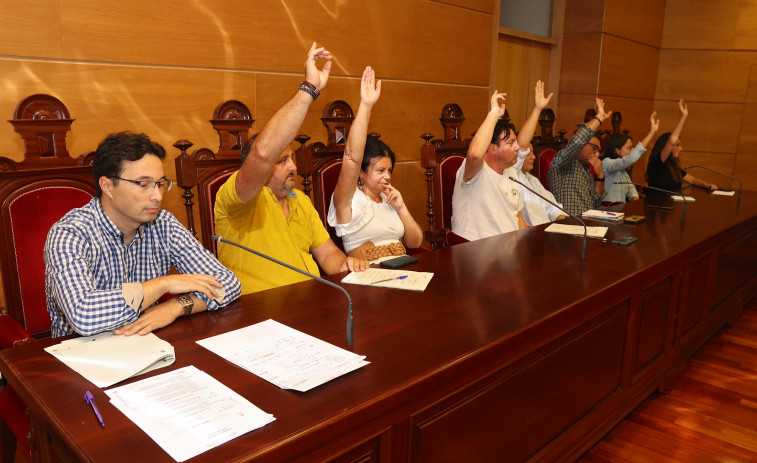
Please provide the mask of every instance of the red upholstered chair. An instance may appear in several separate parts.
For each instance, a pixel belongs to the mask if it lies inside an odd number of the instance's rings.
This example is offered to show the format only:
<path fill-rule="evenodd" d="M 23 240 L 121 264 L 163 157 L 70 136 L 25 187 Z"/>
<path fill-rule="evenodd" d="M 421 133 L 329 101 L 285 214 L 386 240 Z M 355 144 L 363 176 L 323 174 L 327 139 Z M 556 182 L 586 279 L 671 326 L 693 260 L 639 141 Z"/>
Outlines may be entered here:
<path fill-rule="evenodd" d="M 45 275 L 43 248 L 50 227 L 71 209 L 85 205 L 94 196 L 94 181 L 92 175 L 91 156 L 84 156 L 74 159 L 69 156 L 65 142 L 66 134 L 73 122 L 64 104 L 50 95 L 32 95 L 19 103 L 10 122 L 25 141 L 26 152 L 22 162 L 0 157 L 0 263 L 6 308 L 0 316 L 0 348 L 12 348 L 20 342 L 28 342 L 34 337 L 48 337 L 50 330 L 50 320 L 45 303 Z M 0 392 L 0 416 L 2 422 L 3 461 L 12 461 L 18 441 L 28 453 L 27 433 L 29 424 L 26 415 L 26 407 L 10 386 L 6 385 Z"/>
<path fill-rule="evenodd" d="M 326 129 L 327 135 L 327 143 L 318 142 L 307 144 L 311 137 L 307 135 L 299 135 L 294 139 L 301 144 L 295 152 L 295 161 L 299 174 L 302 178 L 302 189 L 306 195 L 310 196 L 314 206 L 334 243 L 343 250 L 342 239 L 336 235 L 334 228 L 328 225 L 327 218 L 330 201 L 340 173 L 345 145 L 354 116 L 352 109 L 345 101 L 336 100 L 327 104 L 324 108 L 321 119 Z M 369 136 L 381 136 L 372 132 Z"/>
<path fill-rule="evenodd" d="M 558 153 L 553 149 L 545 149 L 540 153 L 538 157 L 539 173 L 539 179 L 543 186 L 548 189 L 548 174 L 549 168 L 553 158 Z"/>
<path fill-rule="evenodd" d="M 541 128 L 541 134 L 532 138 L 533 151 L 537 159 L 534 164 L 531 174 L 540 180 L 546 188 L 547 182 L 548 167 L 552 157 L 558 152 L 565 147 L 567 141 L 564 136 L 567 130 L 561 130 L 554 136 L 553 129 L 555 118 L 555 114 L 551 109 L 546 108 L 541 111 L 538 122 Z M 549 157 L 549 161 L 545 160 L 546 164 L 546 168 L 542 168 L 541 157 L 546 150 L 551 150 L 546 153 Z"/>
<path fill-rule="evenodd" d="M 177 185 L 184 189 L 185 207 L 187 215 L 187 227 L 193 234 L 197 235 L 194 218 L 193 199 L 195 195 L 192 190 L 196 188 L 198 199 L 197 203 L 200 219 L 200 240 L 204 247 L 208 249 L 216 255 L 216 242 L 210 238 L 215 233 L 214 216 L 214 207 L 216 195 L 221 185 L 236 171 L 241 167 L 241 150 L 249 138 L 249 130 L 254 122 L 251 113 L 245 104 L 236 100 L 229 100 L 218 105 L 214 111 L 211 123 L 219 135 L 220 143 L 218 151 L 214 152 L 206 148 L 195 150 L 190 156 L 186 151 L 194 144 L 187 140 L 179 140 L 173 145 L 182 152 L 175 160 L 177 181 Z"/>
<path fill-rule="evenodd" d="M 465 119 L 461 108 L 456 104 L 452 103 L 445 106 L 442 110 L 440 120 L 444 129 L 444 139 L 432 141 L 433 135 L 425 132 L 421 137 L 426 141 L 421 147 L 421 164 L 426 170 L 427 191 L 428 191 L 427 212 L 429 228 L 424 235 L 434 249 L 467 241 L 463 238 L 451 233 L 452 199 L 456 173 L 466 156 L 470 140 L 462 140 L 460 133 L 462 123 Z"/>

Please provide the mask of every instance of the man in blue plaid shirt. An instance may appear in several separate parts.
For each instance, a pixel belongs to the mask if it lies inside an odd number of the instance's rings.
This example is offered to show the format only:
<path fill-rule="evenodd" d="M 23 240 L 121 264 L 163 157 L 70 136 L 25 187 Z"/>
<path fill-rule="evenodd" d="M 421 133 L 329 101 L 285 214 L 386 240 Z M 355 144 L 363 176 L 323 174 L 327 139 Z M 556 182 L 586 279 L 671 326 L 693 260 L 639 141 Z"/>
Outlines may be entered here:
<path fill-rule="evenodd" d="M 605 113 L 603 100 L 596 97 L 596 116 L 587 123 L 580 125 L 578 130 L 564 148 L 558 152 L 551 162 L 548 173 L 548 188 L 569 213 L 578 216 L 587 210 L 595 209 L 601 206 L 601 202 L 605 189 L 604 185 L 605 179 L 602 162 L 599 158 L 600 148 L 600 140 L 594 135 L 601 124 L 611 117 L 612 111 Z M 594 175 L 590 174 L 589 165 L 594 169 Z"/>
<path fill-rule="evenodd" d="M 223 307 L 240 296 L 241 286 L 235 275 L 218 262 L 172 214 L 160 208 L 163 193 L 171 188 L 173 181 L 165 178 L 162 160 L 165 156 L 165 149 L 145 135 L 122 132 L 108 136 L 98 147 L 93 162 L 96 196 L 87 205 L 69 212 L 50 229 L 44 249 L 46 269 L 46 298 L 53 337 L 74 333 L 90 335 L 109 330 L 125 335 L 144 334 L 168 325 L 180 316 Z M 165 293 L 177 295 L 163 302 L 157 302 Z M 181 273 L 169 275 L 171 265 Z"/>

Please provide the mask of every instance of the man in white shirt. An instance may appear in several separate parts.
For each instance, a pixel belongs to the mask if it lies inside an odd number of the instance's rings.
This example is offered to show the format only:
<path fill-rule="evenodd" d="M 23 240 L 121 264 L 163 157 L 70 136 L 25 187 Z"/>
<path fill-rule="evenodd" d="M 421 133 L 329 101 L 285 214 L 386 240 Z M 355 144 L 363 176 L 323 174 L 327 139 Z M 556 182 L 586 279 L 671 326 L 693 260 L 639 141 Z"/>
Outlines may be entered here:
<path fill-rule="evenodd" d="M 519 145 L 515 134 L 506 122 L 500 119 L 504 113 L 506 94 L 495 91 L 491 98 L 491 109 L 470 144 L 466 158 L 457 172 L 452 202 L 452 232 L 468 240 L 477 240 L 527 227 L 521 212 L 523 208 L 519 185 L 508 178 L 518 175 L 512 167 L 517 161 Z"/>

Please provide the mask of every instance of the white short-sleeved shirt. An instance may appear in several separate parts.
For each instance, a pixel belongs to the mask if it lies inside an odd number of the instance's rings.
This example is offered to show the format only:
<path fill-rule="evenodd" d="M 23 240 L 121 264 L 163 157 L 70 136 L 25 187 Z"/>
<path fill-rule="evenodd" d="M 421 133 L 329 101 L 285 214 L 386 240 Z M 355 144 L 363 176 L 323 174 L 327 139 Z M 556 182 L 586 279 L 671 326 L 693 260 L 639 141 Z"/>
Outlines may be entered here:
<path fill-rule="evenodd" d="M 465 159 L 457 172 L 452 202 L 452 231 L 463 238 L 470 240 L 476 240 L 517 230 L 519 226 L 518 214 L 523 208 L 519 185 L 511 181 L 508 177 L 518 178 L 515 170 L 511 167 L 504 170 L 503 174 L 499 174 L 495 171 L 485 162 L 479 172 L 468 182 L 463 181 L 466 163 Z"/>
<path fill-rule="evenodd" d="M 330 226 L 334 227 L 336 234 L 342 238 L 344 251 L 348 253 L 368 241 L 378 246 L 399 242 L 404 235 L 404 227 L 398 213 L 395 208 L 385 201 L 386 197 L 383 193 L 381 194 L 382 202 L 378 204 L 357 188 L 351 202 L 352 212 L 351 222 L 344 224 L 337 224 L 336 212 L 332 194 L 327 220 Z"/>

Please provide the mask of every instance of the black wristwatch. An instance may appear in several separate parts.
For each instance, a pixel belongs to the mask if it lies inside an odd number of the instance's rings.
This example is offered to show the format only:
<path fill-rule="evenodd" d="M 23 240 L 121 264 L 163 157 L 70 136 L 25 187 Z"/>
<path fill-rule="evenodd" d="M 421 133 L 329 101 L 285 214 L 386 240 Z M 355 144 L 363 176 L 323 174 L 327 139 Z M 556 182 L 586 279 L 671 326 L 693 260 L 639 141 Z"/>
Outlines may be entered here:
<path fill-rule="evenodd" d="M 605 178 L 604 177 L 600 178 L 595 175 L 594 178 L 595 181 L 600 182 L 605 182 Z"/>
<path fill-rule="evenodd" d="M 183 316 L 187 316 L 191 314 L 194 306 L 194 302 L 189 294 L 180 294 L 175 297 L 182 306 L 183 312 Z"/>

